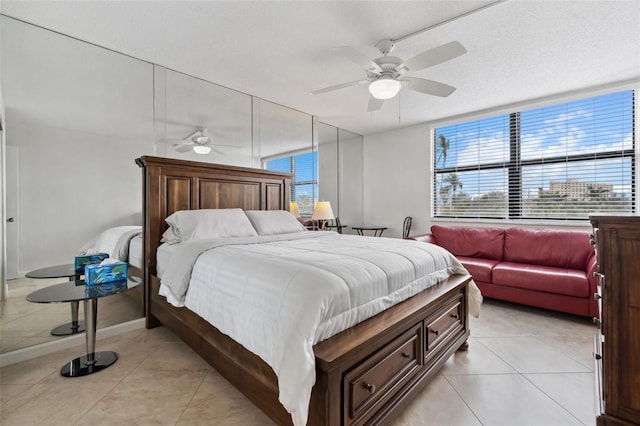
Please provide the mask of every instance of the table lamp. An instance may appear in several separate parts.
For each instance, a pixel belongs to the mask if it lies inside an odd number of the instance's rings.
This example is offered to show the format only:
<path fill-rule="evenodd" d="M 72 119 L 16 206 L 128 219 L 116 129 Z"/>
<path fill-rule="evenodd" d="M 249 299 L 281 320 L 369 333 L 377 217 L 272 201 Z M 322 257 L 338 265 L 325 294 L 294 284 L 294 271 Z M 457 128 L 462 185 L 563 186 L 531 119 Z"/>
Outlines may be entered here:
<path fill-rule="evenodd" d="M 300 214 L 297 202 L 290 202 L 290 210 L 289 210 L 292 215 L 297 218 L 300 218 Z"/>
<path fill-rule="evenodd" d="M 316 221 L 316 220 L 321 222 L 321 226 L 320 229 L 324 230 L 326 225 L 326 220 L 334 220 L 334 214 L 331 207 L 330 202 L 326 201 L 317 202 L 312 216 L 312 220 Z"/>

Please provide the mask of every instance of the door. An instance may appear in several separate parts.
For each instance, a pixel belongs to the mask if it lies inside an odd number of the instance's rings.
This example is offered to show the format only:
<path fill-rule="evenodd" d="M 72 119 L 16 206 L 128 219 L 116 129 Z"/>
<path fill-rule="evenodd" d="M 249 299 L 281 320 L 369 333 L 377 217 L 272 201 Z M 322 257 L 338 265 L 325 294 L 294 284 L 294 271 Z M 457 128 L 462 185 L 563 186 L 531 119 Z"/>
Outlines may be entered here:
<path fill-rule="evenodd" d="M 18 220 L 19 209 L 18 205 L 19 197 L 18 184 L 19 186 L 18 171 L 18 162 L 19 158 L 18 151 L 18 147 L 6 145 L 6 150 L 6 246 L 7 253 L 6 264 L 6 279 L 13 279 L 19 277 L 19 261 L 18 257 L 19 249 L 19 218 Z"/>

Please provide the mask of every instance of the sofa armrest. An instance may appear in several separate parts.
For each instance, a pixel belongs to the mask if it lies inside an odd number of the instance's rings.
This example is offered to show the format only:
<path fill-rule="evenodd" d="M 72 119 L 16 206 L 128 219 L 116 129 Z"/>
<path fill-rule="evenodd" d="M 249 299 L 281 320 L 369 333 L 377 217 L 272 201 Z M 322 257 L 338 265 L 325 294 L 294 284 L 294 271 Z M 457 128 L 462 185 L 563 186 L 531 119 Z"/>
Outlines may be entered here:
<path fill-rule="evenodd" d="M 433 234 L 423 234 L 419 235 L 416 235 L 407 237 L 406 239 L 413 240 L 430 243 L 436 244 L 435 238 L 434 238 Z"/>

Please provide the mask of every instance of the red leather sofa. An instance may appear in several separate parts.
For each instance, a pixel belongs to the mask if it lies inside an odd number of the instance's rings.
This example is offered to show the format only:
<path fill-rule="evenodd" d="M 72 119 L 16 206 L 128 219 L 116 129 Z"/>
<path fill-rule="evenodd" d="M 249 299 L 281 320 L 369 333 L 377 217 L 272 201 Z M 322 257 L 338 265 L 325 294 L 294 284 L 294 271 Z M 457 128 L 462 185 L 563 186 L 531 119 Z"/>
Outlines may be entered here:
<path fill-rule="evenodd" d="M 588 232 L 556 230 L 536 230 L 520 228 L 500 229 L 496 228 L 452 227 L 433 225 L 430 234 L 411 236 L 407 239 L 434 243 L 447 249 L 465 266 L 482 292 L 482 296 L 579 315 L 594 317 L 598 315 L 597 302 L 594 298 L 596 291 L 596 279 L 593 274 L 597 269 L 595 253 Z"/>

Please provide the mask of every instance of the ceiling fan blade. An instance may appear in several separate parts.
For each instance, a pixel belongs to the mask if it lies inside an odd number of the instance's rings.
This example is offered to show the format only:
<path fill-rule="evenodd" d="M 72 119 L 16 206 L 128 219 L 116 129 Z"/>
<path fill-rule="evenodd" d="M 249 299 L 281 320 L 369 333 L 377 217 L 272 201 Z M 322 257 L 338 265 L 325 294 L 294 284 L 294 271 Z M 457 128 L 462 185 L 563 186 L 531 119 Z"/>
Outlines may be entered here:
<path fill-rule="evenodd" d="M 384 103 L 384 99 L 379 99 L 372 96 L 371 95 L 368 103 L 368 107 L 367 111 L 370 112 L 380 110 Z"/>
<path fill-rule="evenodd" d="M 413 57 L 404 62 L 402 65 L 410 71 L 416 71 L 428 68 L 450 60 L 462 55 L 467 52 L 463 45 L 456 41 L 454 41 L 438 47 L 428 50 Z"/>
<path fill-rule="evenodd" d="M 191 143 L 187 144 L 175 144 L 174 147 L 176 151 L 182 153 L 190 151 L 193 149 L 193 144 L 189 144 Z"/>
<path fill-rule="evenodd" d="M 362 80 L 354 81 L 337 85 L 324 88 L 320 89 L 310 92 L 311 94 L 315 95 L 324 93 L 336 90 L 361 84 L 368 82 L 368 80 L 364 79 Z"/>
<path fill-rule="evenodd" d="M 409 82 L 409 88 L 416 91 L 430 95 L 442 97 L 446 97 L 452 94 L 456 89 L 455 87 L 434 81 L 420 78 L 411 77 L 407 77 L 402 80 Z"/>
<path fill-rule="evenodd" d="M 382 70 L 378 64 L 373 61 L 373 60 L 362 53 L 348 46 L 343 46 L 339 47 L 335 47 L 334 50 L 340 53 L 353 62 L 363 68 L 368 70 L 371 69 L 377 72 L 382 72 Z"/>
<path fill-rule="evenodd" d="M 225 144 L 213 142 L 211 142 L 211 145 L 226 147 L 231 148 L 239 149 L 243 148 L 241 146 Z"/>

